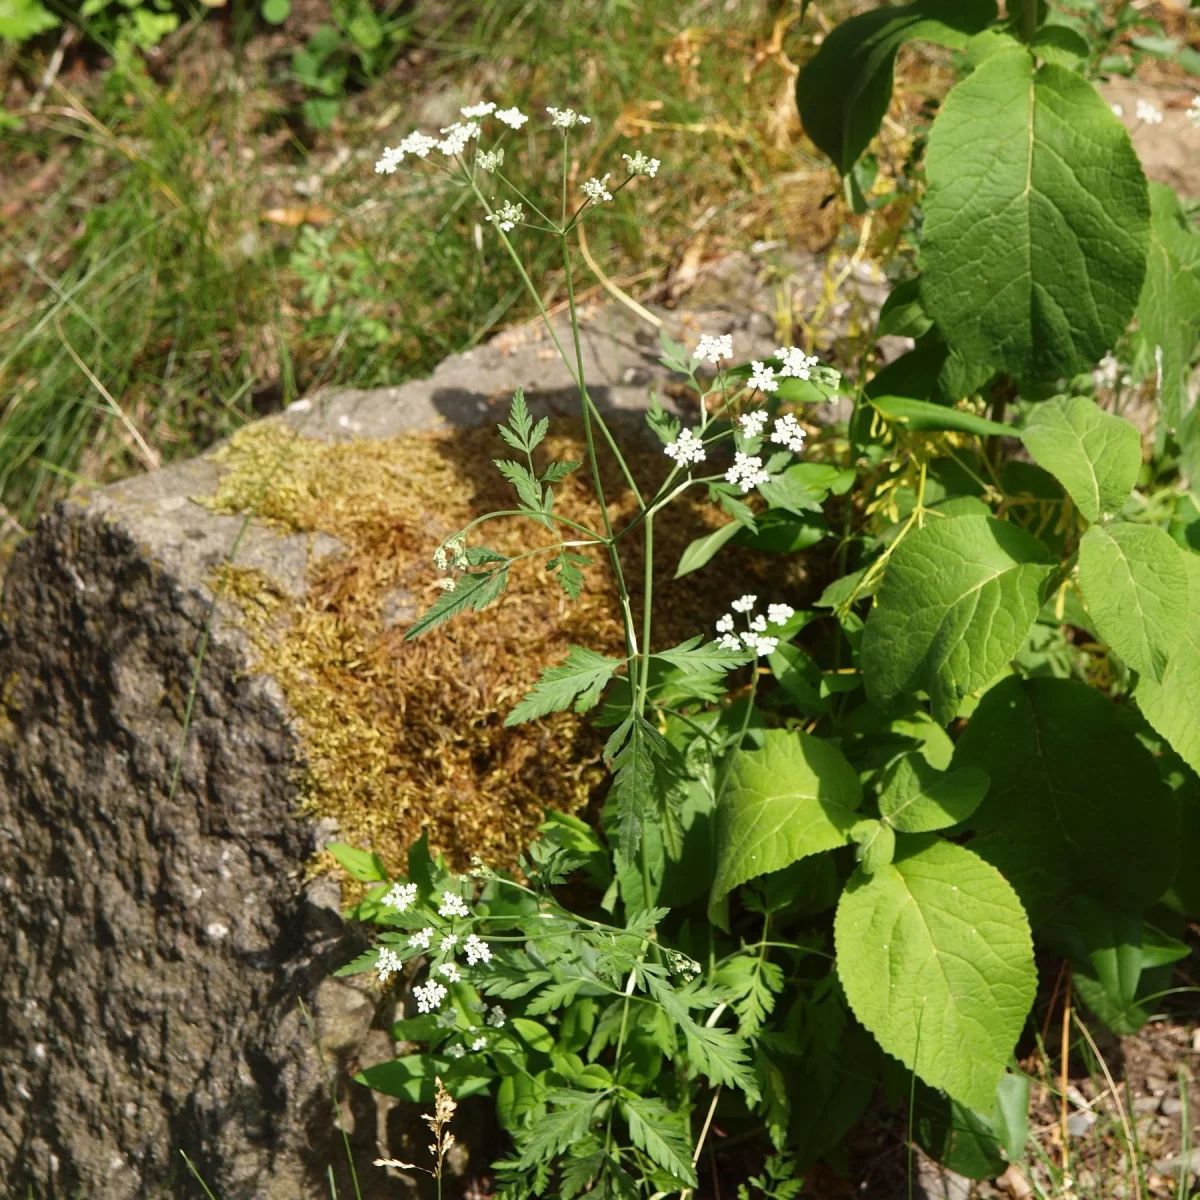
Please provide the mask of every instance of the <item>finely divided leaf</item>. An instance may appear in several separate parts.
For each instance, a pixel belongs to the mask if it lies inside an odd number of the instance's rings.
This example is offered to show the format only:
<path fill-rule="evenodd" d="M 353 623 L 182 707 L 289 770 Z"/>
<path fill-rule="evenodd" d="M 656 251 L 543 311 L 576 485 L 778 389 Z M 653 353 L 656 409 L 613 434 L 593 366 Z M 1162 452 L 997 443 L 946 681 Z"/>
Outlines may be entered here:
<path fill-rule="evenodd" d="M 900 695 L 922 689 L 929 693 L 936 722 L 946 725 L 956 714 L 963 698 L 994 680 L 1021 647 L 1041 608 L 1043 588 L 1053 569 L 1045 546 L 1036 538 L 1010 524 L 982 516 L 969 515 L 933 522 L 908 534 L 892 555 L 874 608 L 866 624 L 861 657 L 867 695 L 882 708 Z"/>
<path fill-rule="evenodd" d="M 831 158 L 841 174 L 848 173 L 877 132 L 892 96 L 893 70 L 896 54 L 905 41 L 920 38 L 961 50 L 969 39 L 997 17 L 994 0 L 920 0 L 903 6 L 889 6 L 849 18 L 836 26 L 797 78 L 796 98 L 804 129 L 813 142 Z"/>
<path fill-rule="evenodd" d="M 406 631 L 405 640 L 413 640 L 470 607 L 479 612 L 503 593 L 507 582 L 507 564 L 491 572 L 467 573 L 458 577 L 454 590 L 443 592 L 436 602 Z"/>
<path fill-rule="evenodd" d="M 881 817 L 898 831 L 908 833 L 930 832 L 957 824 L 971 815 L 979 805 L 987 791 L 989 780 L 985 772 L 976 768 L 962 768 L 946 772 L 935 769 L 920 751 L 916 751 L 899 758 L 888 770 L 881 784 L 879 804 Z"/>
<path fill-rule="evenodd" d="M 564 1152 L 587 1135 L 598 1116 L 598 1110 L 607 1097 L 607 1092 L 592 1092 L 561 1089 L 550 1092 L 546 1099 L 547 1104 L 556 1106 L 538 1119 L 520 1140 L 520 1164 L 524 1169 L 547 1161 Z"/>
<path fill-rule="evenodd" d="M 838 974 L 853 1012 L 884 1048 L 930 1084 L 972 1108 L 988 1112 L 1035 996 L 1037 981 L 1029 924 L 1017 896 L 998 871 L 970 851 L 932 835 L 915 835 L 900 839 L 895 860 L 872 876 L 857 871 L 843 892 L 834 922 Z"/>
<path fill-rule="evenodd" d="M 691 1161 L 692 1147 L 689 1133 L 680 1113 L 669 1108 L 662 1100 L 625 1093 L 621 1101 L 621 1108 L 626 1118 L 634 1145 L 643 1150 L 654 1163 L 689 1187 L 697 1186 L 697 1178 Z"/>
<path fill-rule="evenodd" d="M 651 657 L 667 662 L 687 675 L 730 670 L 751 661 L 752 657 L 748 652 L 726 649 L 714 641 L 701 645 L 702 637 L 697 635 L 669 650 L 655 652 Z"/>
<path fill-rule="evenodd" d="M 949 346 L 966 360 L 1032 383 L 1069 377 L 1092 367 L 1120 337 L 1133 314 L 1142 287 L 1149 236 L 1149 201 L 1145 177 L 1126 130 L 1094 88 L 1077 73 L 1048 63 L 1036 69 L 1027 48 L 1018 47 L 991 55 L 947 95 L 929 135 L 921 267 L 921 299 Z"/>
<path fill-rule="evenodd" d="M 586 711 L 597 703 L 601 692 L 613 674 L 622 664 L 622 660 L 612 659 L 581 647 L 571 646 L 566 660 L 558 666 L 544 670 L 537 684 L 516 706 L 505 720 L 505 726 L 510 727 L 552 712 L 561 711 L 573 706 L 576 712 Z"/>
<path fill-rule="evenodd" d="M 493 460 L 496 466 L 504 477 L 514 486 L 522 503 L 526 506 L 535 510 L 541 510 L 543 506 L 541 489 L 538 480 L 528 468 L 510 460 Z"/>
<path fill-rule="evenodd" d="M 716 814 L 718 859 L 709 905 L 710 916 L 721 925 L 725 897 L 743 882 L 783 868 L 807 856 L 847 844 L 862 794 L 857 774 L 833 743 L 799 732 L 767 731 L 762 749 L 737 753 L 730 779 Z"/>
<path fill-rule="evenodd" d="M 615 776 L 606 804 L 615 815 L 621 853 L 627 861 L 633 861 L 646 821 L 656 816 L 659 810 L 658 793 L 655 785 L 657 760 L 667 754 L 666 744 L 660 733 L 639 714 L 631 714 L 626 739 L 610 762 Z M 605 753 L 625 728 L 624 722 L 609 740 Z"/>
<path fill-rule="evenodd" d="M 1087 521 L 1095 523 L 1103 516 L 1118 514 L 1132 491 L 1141 465 L 1141 441 L 1137 430 L 1129 421 L 1103 411 L 1090 399 L 1080 396 L 1055 398 L 1036 406 L 1022 434 L 1024 444 L 1037 462 L 1059 480 Z"/>
<path fill-rule="evenodd" d="M 1162 679 L 1168 658 L 1184 636 L 1188 618 L 1189 588 L 1185 553 L 1164 530 L 1151 526 L 1119 522 L 1109 526 L 1093 525 L 1081 540 L 1079 550 L 1079 585 L 1097 633 L 1132 669 L 1157 681 Z"/>
<path fill-rule="evenodd" d="M 1099 692 L 1075 680 L 1009 677 L 986 693 L 954 750 L 953 768 L 974 767 L 986 772 L 992 783 L 969 824 L 984 836 L 971 844 L 998 866 L 1020 894 L 1036 926 L 1073 892 L 1080 890 L 1136 912 L 1154 903 L 1172 882 L 1176 849 L 1176 809 L 1152 757 L 1121 719 L 1112 703 Z"/>

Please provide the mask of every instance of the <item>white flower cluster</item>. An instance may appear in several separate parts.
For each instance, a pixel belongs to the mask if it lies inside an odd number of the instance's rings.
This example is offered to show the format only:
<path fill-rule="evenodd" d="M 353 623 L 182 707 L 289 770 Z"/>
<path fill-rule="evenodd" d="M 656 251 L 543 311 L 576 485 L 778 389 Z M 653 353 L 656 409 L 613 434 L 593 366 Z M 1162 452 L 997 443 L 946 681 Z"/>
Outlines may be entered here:
<path fill-rule="evenodd" d="M 734 463 L 725 473 L 725 478 L 729 483 L 740 487 L 744 495 L 760 484 L 769 481 L 769 474 L 765 469 L 761 458 L 736 451 Z"/>
<path fill-rule="evenodd" d="M 760 361 L 752 360 L 751 364 L 752 372 L 748 382 L 748 387 L 765 392 L 774 392 L 778 390 L 778 383 L 775 378 L 774 369 Z"/>
<path fill-rule="evenodd" d="M 440 130 L 445 137 L 436 145 L 439 151 L 449 157 L 454 157 L 462 154 L 470 140 L 479 136 L 480 127 L 477 122 L 470 121 L 465 123 L 457 122 Z"/>
<path fill-rule="evenodd" d="M 438 911 L 441 917 L 469 916 L 469 910 L 462 898 L 449 890 L 444 890 L 442 896 L 442 903 Z"/>
<path fill-rule="evenodd" d="M 778 638 L 766 635 L 769 623 L 778 626 L 784 625 L 794 614 L 794 609 L 785 604 L 769 604 L 767 618 L 760 615 L 750 616 L 757 602 L 757 595 L 747 594 L 731 603 L 732 612 L 723 615 L 716 623 L 716 632 L 721 635 L 717 642 L 723 649 L 734 650 L 749 649 L 762 656 L 768 655 L 777 648 Z M 748 616 L 748 629 L 739 635 L 734 635 L 735 621 L 734 612 Z"/>
<path fill-rule="evenodd" d="M 390 976 L 399 972 L 403 964 L 401 959 L 395 951 L 386 946 L 380 948 L 378 954 L 376 962 L 376 968 L 381 983 L 386 983 Z"/>
<path fill-rule="evenodd" d="M 806 355 L 801 349 L 795 347 L 779 347 L 774 355 L 781 360 L 782 365 L 780 371 L 780 376 L 809 380 L 811 376 L 811 371 L 818 363 L 818 357 Z"/>
<path fill-rule="evenodd" d="M 416 883 L 402 884 L 396 883 L 382 899 L 384 905 L 395 909 L 399 912 L 404 912 L 415 902 L 418 890 Z"/>
<path fill-rule="evenodd" d="M 649 158 L 639 151 L 634 155 L 623 154 L 622 157 L 626 163 L 630 176 L 636 176 L 643 175 L 651 178 L 655 177 L 660 165 L 660 160 L 653 158 Z"/>
<path fill-rule="evenodd" d="M 489 1012 L 486 1023 L 490 1026 L 496 1028 L 503 1028 L 506 1023 L 506 1017 L 503 1009 L 498 1005 L 493 1005 Z"/>
<path fill-rule="evenodd" d="M 675 440 L 665 446 L 664 453 L 670 457 L 681 467 L 685 466 L 690 463 L 698 463 L 704 461 L 707 456 L 701 439 L 694 431 L 685 429 L 680 432 Z"/>
<path fill-rule="evenodd" d="M 1149 125 L 1157 125 L 1162 123 L 1164 119 L 1163 112 L 1152 103 L 1142 99 L 1137 99 L 1135 107 L 1135 115 L 1137 120 Z"/>
<path fill-rule="evenodd" d="M 668 969 L 673 973 L 681 975 L 685 984 L 693 982 L 702 972 L 702 965 L 683 953 L 673 950 L 665 950 Z"/>
<path fill-rule="evenodd" d="M 465 569 L 469 564 L 466 552 L 465 541 L 460 537 L 455 537 L 436 549 L 433 556 L 434 564 L 439 571 L 447 571 L 451 565 L 458 569 Z"/>
<path fill-rule="evenodd" d="M 505 232 L 511 231 L 515 226 L 524 220 L 524 213 L 522 204 L 505 201 L 496 212 L 487 215 L 485 220 L 496 225 Z"/>
<path fill-rule="evenodd" d="M 582 190 L 587 198 L 594 203 L 607 202 L 612 201 L 613 196 L 606 186 L 611 174 L 607 173 L 601 178 L 590 178 L 582 184 Z"/>
<path fill-rule="evenodd" d="M 576 112 L 570 108 L 560 109 L 553 107 L 548 107 L 546 111 L 550 114 L 552 125 L 565 129 L 570 129 L 577 125 L 585 125 L 590 123 L 591 119 Z"/>
<path fill-rule="evenodd" d="M 761 437 L 768 418 L 768 412 L 760 409 L 743 414 L 739 419 L 744 437 L 748 439 L 756 439 Z"/>
<path fill-rule="evenodd" d="M 802 452 L 806 435 L 805 430 L 801 428 L 792 414 L 786 414 L 781 418 L 775 421 L 770 438 L 770 442 L 784 446 L 793 452 L 798 454 Z"/>
<path fill-rule="evenodd" d="M 461 978 L 458 966 L 452 961 L 447 961 L 440 964 L 437 968 L 437 973 L 446 978 L 448 982 L 453 983 L 460 982 Z"/>
<path fill-rule="evenodd" d="M 499 149 L 488 151 L 481 151 L 477 156 L 476 162 L 483 171 L 490 173 L 495 172 L 504 163 L 504 149 Z"/>
<path fill-rule="evenodd" d="M 507 109 L 497 110 L 494 115 L 499 120 L 514 130 L 519 130 L 529 119 L 527 115 L 521 112 L 515 106 Z"/>
<path fill-rule="evenodd" d="M 375 166 L 376 173 L 392 175 L 407 156 L 425 159 L 435 148 L 449 158 L 462 155 L 470 141 L 480 136 L 480 121 L 492 115 L 513 129 L 519 129 L 529 118 L 514 107 L 498 111 L 494 102 L 481 102 L 460 109 L 465 122 L 457 122 L 441 129 L 442 139 L 438 139 L 418 131 L 410 132 L 396 147 L 385 147 Z M 492 171 L 503 162 L 503 151 L 482 152 L 479 157 L 484 170 Z"/>
<path fill-rule="evenodd" d="M 468 965 L 473 966 L 480 962 L 491 962 L 492 954 L 489 945 L 473 934 L 466 939 L 464 944 Z"/>
<path fill-rule="evenodd" d="M 410 937 L 409 942 L 410 947 L 420 950 L 428 950 L 435 932 L 434 927 L 426 927 Z"/>
<path fill-rule="evenodd" d="M 733 359 L 732 335 L 710 335 L 706 334 L 701 336 L 699 343 L 692 356 L 696 359 L 706 361 L 714 365 L 719 365 L 722 359 Z"/>
<path fill-rule="evenodd" d="M 482 102 L 475 105 L 461 108 L 460 113 L 469 120 L 474 120 L 481 119 L 490 115 L 496 111 L 496 104 L 492 102 Z"/>
<path fill-rule="evenodd" d="M 1195 128 L 1200 129 L 1200 95 L 1194 97 L 1189 107 L 1186 112 L 1186 116 L 1188 120 Z"/>
<path fill-rule="evenodd" d="M 418 1012 L 423 1014 L 436 1011 L 448 994 L 447 988 L 435 981 L 429 980 L 426 984 L 413 988 L 413 994 L 417 1002 Z"/>

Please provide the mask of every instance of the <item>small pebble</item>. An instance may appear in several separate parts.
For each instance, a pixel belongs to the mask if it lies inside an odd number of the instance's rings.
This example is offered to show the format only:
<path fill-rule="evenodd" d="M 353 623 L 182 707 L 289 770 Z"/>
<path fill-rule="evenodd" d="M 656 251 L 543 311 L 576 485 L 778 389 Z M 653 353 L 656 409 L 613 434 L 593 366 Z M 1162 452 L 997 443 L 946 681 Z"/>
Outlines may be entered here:
<path fill-rule="evenodd" d="M 1165 1116 L 1171 1117 L 1181 1115 L 1183 1108 L 1182 1100 L 1178 1097 L 1172 1097 L 1168 1096 L 1163 1099 L 1160 1106 L 1161 1113 Z"/>
<path fill-rule="evenodd" d="M 1154 1113 L 1158 1111 L 1160 1101 L 1157 1097 L 1151 1096 L 1140 1096 L 1133 1099 L 1133 1110 L 1135 1114 L 1142 1115 Z"/>

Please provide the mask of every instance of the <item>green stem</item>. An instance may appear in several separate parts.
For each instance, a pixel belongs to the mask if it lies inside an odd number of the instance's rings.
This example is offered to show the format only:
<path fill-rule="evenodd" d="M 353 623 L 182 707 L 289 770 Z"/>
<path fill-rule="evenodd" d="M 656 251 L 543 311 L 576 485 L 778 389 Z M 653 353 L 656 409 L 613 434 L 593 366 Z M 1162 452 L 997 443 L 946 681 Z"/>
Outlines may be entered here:
<path fill-rule="evenodd" d="M 1024 0 L 1021 15 L 1021 37 L 1028 44 L 1032 44 L 1038 28 L 1038 0 Z"/>
<path fill-rule="evenodd" d="M 642 654 L 636 704 L 638 714 L 643 713 L 648 689 L 652 618 L 653 576 L 653 516 L 648 514 L 645 518 L 644 550 L 645 556 L 643 586 Z"/>

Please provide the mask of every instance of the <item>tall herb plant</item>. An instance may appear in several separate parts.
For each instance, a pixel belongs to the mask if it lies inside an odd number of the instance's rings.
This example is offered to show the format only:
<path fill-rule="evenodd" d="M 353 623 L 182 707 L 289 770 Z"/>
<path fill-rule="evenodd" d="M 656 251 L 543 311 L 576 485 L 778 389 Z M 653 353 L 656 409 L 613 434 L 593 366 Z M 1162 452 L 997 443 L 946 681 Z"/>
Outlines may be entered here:
<path fill-rule="evenodd" d="M 729 335 L 706 334 L 692 352 L 664 338 L 662 361 L 691 385 L 697 401 L 687 427 L 655 404 L 646 419 L 669 459 L 660 482 L 636 479 L 584 378 L 571 248 L 576 229 L 625 187 L 656 185 L 659 162 L 627 154 L 621 180 L 588 179 L 573 202 L 567 163 L 588 119 L 566 108 L 547 113 L 563 162 L 561 194 L 539 207 L 504 170 L 527 115 L 481 103 L 436 138 L 416 132 L 381 157 L 380 173 L 423 159 L 481 209 L 500 252 L 511 256 L 578 386 L 587 462 L 546 461 L 541 449 L 548 425 L 514 395 L 496 466 L 515 489 L 513 508 L 476 519 L 437 551 L 444 593 L 407 633 L 416 638 L 499 597 L 515 562 L 485 544 L 490 520 L 523 516 L 547 531 L 538 556 L 569 599 L 580 594 L 586 560 L 606 558 L 617 584 L 626 648 L 618 658 L 577 645 L 509 714 L 511 725 L 567 708 L 596 714 L 612 775 L 600 829 L 551 813 L 515 877 L 481 865 L 460 877 L 418 842 L 399 880 L 372 853 L 337 846 L 341 862 L 371 889 L 352 914 L 378 928 L 378 943 L 343 970 L 406 980 L 416 1010 L 393 1033 L 426 1049 L 361 1072 L 362 1083 L 413 1100 L 429 1100 L 437 1077 L 458 1096 L 490 1091 L 513 1150 L 495 1169 L 505 1196 L 690 1193 L 712 1128 L 762 1142 L 767 1166 L 744 1186 L 793 1195 L 795 1171 L 833 1151 L 878 1087 L 911 1103 L 914 1136 L 967 1174 L 992 1175 L 1023 1152 L 1028 1086 L 1014 1055 L 1037 991 L 1034 939 L 1072 961 L 1075 994 L 1118 1032 L 1144 1023 L 1182 944 L 1182 917 L 1200 912 L 1192 864 L 1200 858 L 1200 428 L 1187 383 L 1200 327 L 1200 241 L 1170 190 L 1147 182 L 1125 129 L 1080 72 L 1044 5 L 999 18 L 993 0 L 920 0 L 851 18 L 832 33 L 799 76 L 797 98 L 806 131 L 839 169 L 856 204 L 854 171 L 888 107 L 895 54 L 918 37 L 960 50 L 964 71 L 929 129 L 912 267 L 885 303 L 876 333 L 909 335 L 914 348 L 872 377 L 849 381 L 797 347 L 736 367 Z M 775 552 L 819 555 L 834 575 L 819 597 L 735 595 L 714 631 L 665 648 L 654 637 L 654 519 L 686 491 L 703 491 L 729 520 L 685 550 L 677 574 L 700 568 L 739 535 Z M 1138 428 L 1097 401 L 1116 353 L 1152 364 L 1158 433 L 1148 466 Z M 538 234 L 559 243 L 572 333 L 561 340 L 524 268 L 520 240 Z M 587 471 L 598 502 L 599 529 L 560 516 L 553 487 L 574 470 Z M 854 398 L 850 424 L 809 451 L 809 407 L 842 392 Z M 599 463 L 613 458 L 638 507 L 628 524 L 613 526 Z M 644 577 L 627 578 L 625 548 L 641 541 Z"/>

